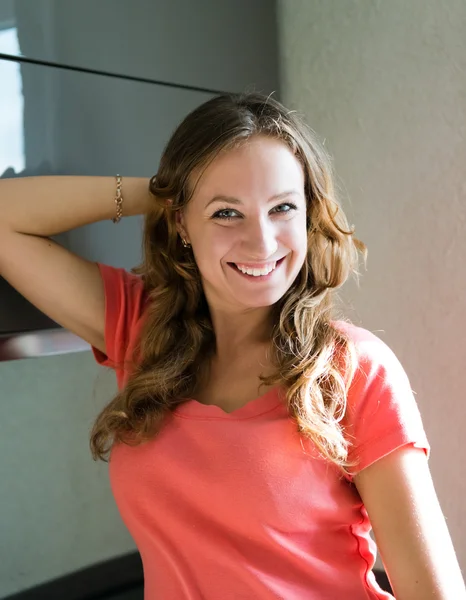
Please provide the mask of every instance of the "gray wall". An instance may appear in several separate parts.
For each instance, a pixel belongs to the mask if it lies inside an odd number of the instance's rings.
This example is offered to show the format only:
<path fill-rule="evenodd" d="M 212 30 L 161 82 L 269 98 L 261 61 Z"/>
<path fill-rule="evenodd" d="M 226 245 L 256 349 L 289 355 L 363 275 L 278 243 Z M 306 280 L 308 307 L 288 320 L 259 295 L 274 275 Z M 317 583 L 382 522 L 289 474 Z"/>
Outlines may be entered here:
<path fill-rule="evenodd" d="M 4 6 L 13 5 L 16 21 L 20 23 L 21 54 L 31 58 L 94 69 L 136 77 L 143 77 L 223 91 L 239 91 L 249 85 L 269 92 L 278 88 L 278 51 L 276 41 L 276 6 L 273 0 L 238 1 L 186 0 L 85 0 L 37 0 L 33 3 L 28 0 L 8 0 Z"/>
<path fill-rule="evenodd" d="M 389 2 L 330 0 L 279 0 L 279 12 L 283 101 L 304 113 L 312 127 L 321 135 L 334 158 L 344 203 L 357 233 L 369 248 L 368 271 L 362 276 L 360 291 L 350 285 L 344 297 L 354 307 L 354 320 L 379 334 L 397 353 L 410 377 L 432 447 L 430 466 L 461 566 L 466 570 L 466 543 L 464 455 L 463 443 L 466 408 L 464 397 L 464 358 L 466 354 L 466 266 L 466 188 L 465 183 L 466 143 L 466 3 L 462 0 L 393 0 Z"/>
<path fill-rule="evenodd" d="M 92 462 L 87 438 L 95 416 L 116 391 L 113 373 L 97 368 L 89 351 L 85 353 L 0 363 L 0 394 L 2 405 L 0 429 L 0 598 L 101 561 L 134 550 L 134 544 L 119 518 L 109 487 L 106 464 Z M 228 91 L 256 88 L 268 93 L 278 89 L 275 3 L 269 0 L 230 0 L 225 2 L 177 0 L 81 0 L 38 0 L 34 2 L 0 0 L 0 20 L 15 20 L 22 53 L 31 58 L 122 74 Z M 25 113 L 25 149 L 27 169 L 35 169 L 46 159 L 50 172 L 101 175 L 115 174 L 149 176 L 156 171 L 160 153 L 172 130 L 186 113 L 211 96 L 207 91 L 177 90 L 143 82 L 56 69 L 39 65 L 21 66 Z M 87 257 L 130 268 L 137 262 L 140 249 L 140 221 L 130 219 L 117 226 L 106 222 L 63 236 L 63 242 Z M 0 131 L 0 145 L 10 142 Z"/>
<path fill-rule="evenodd" d="M 78 354 L 0 363 L 0 393 L 2 404 L 2 416 L 0 423 L 0 598 L 92 564 L 134 550 L 134 545 L 118 514 L 109 486 L 106 465 L 92 462 L 88 445 L 89 431 L 95 416 L 116 389 L 113 374 L 97 367 L 89 352 Z"/>

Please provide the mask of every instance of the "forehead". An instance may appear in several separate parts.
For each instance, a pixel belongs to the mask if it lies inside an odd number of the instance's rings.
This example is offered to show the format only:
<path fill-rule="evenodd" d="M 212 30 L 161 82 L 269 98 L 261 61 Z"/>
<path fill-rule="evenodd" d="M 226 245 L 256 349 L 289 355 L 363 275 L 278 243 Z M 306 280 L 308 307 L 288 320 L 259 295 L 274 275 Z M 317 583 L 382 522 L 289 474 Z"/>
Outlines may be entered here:
<path fill-rule="evenodd" d="M 304 172 L 301 164 L 285 143 L 275 139 L 260 137 L 255 137 L 234 148 L 223 151 L 197 176 L 192 201 L 204 201 L 216 195 L 232 196 L 243 200 L 268 198 L 291 188 L 304 191 Z"/>

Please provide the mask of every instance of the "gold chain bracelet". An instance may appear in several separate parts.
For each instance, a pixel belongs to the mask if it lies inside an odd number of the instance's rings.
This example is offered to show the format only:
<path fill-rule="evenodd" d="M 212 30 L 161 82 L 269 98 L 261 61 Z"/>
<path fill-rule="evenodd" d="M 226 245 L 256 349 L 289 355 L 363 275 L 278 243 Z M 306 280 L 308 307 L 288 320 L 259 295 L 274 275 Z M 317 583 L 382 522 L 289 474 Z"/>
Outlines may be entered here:
<path fill-rule="evenodd" d="M 116 209 L 116 217 L 112 218 L 112 223 L 118 223 L 121 219 L 123 215 L 122 207 L 123 203 L 122 188 L 122 180 L 121 176 L 117 173 L 116 178 L 117 183 L 115 199 Z"/>

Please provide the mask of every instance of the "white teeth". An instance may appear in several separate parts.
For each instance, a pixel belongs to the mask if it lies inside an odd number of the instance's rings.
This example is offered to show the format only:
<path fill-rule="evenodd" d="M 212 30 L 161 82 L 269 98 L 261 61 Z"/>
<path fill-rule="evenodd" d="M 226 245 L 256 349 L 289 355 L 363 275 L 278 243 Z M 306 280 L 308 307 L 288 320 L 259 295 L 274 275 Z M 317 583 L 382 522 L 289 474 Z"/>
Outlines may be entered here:
<path fill-rule="evenodd" d="M 276 262 L 272 263 L 268 266 L 262 269 L 242 267 L 243 266 L 236 265 L 237 267 L 242 273 L 250 275 L 255 276 L 255 277 L 268 275 L 270 273 L 276 268 Z"/>

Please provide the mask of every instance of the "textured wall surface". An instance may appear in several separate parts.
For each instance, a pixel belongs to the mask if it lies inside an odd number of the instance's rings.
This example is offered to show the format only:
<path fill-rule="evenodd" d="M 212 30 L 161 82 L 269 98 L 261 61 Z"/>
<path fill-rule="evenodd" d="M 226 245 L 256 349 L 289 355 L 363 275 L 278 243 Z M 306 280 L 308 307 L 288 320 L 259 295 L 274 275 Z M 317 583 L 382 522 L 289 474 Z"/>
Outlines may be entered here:
<path fill-rule="evenodd" d="M 338 182 L 350 222 L 355 224 L 358 236 L 369 246 L 369 261 L 359 290 L 351 284 L 344 295 L 354 308 L 353 321 L 377 333 L 394 349 L 410 377 L 432 446 L 431 469 L 462 569 L 466 571 L 466 482 L 463 456 L 466 409 L 464 377 L 466 354 L 466 39 L 466 2 L 462 0 L 392 0 L 388 2 L 373 0 L 279 0 L 279 20 L 281 41 L 282 99 L 286 104 L 304 114 L 334 157 Z"/>
<path fill-rule="evenodd" d="M 114 375 L 98 368 L 89 352 L 78 354 L 0 363 L 0 598 L 63 575 L 134 550 L 134 543 L 120 518 L 110 490 L 106 464 L 92 462 L 88 445 L 89 431 L 99 410 L 109 401 L 116 390 Z M 0 0 L 0 27 L 17 28 L 20 50 L 28 57 L 126 75 L 236 91 L 254 84 L 261 90 L 276 89 L 278 77 L 274 0 L 229 1 L 151 0 L 43 0 L 39 2 Z M 24 116 L 26 167 L 34 168 L 45 160 L 56 173 L 99 175 L 121 172 L 125 175 L 151 176 L 156 169 L 160 153 L 175 125 L 209 95 L 202 93 L 39 66 L 22 66 L 21 90 L 27 102 Z M 111 222 L 97 224 L 86 230 L 68 232 L 61 240 L 88 258 L 117 266 L 132 267 L 134 243 L 139 247 L 139 228 L 135 222 L 134 238 L 122 223 L 115 234 Z M 121 252 L 109 251 L 111 235 L 118 234 Z M 11 141 L 7 139 L 5 155 L 9 156 Z M 6 85 L 0 78 L 0 98 Z M 15 52 L 4 47 L 0 51 Z"/>
<path fill-rule="evenodd" d="M 0 398 L 2 405 L 0 432 L 0 598 L 97 563 L 133 551 L 135 546 L 119 515 L 111 493 L 106 463 L 92 461 L 88 444 L 89 432 L 99 411 L 112 397 L 117 389 L 113 372 L 96 366 L 90 351 L 76 354 L 0 363 Z"/>

